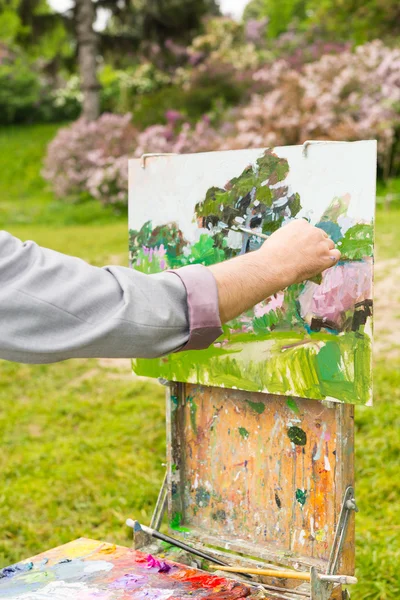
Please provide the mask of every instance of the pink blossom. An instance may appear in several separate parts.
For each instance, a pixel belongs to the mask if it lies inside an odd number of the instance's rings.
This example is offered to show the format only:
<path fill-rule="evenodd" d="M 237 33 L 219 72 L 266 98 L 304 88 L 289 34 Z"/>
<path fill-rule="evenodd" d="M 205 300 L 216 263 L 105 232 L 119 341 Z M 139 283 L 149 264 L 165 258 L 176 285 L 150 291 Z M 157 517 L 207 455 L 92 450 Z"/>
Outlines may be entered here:
<path fill-rule="evenodd" d="M 301 316 L 310 324 L 312 317 L 321 317 L 342 326 L 345 311 L 353 310 L 356 304 L 372 297 L 371 285 L 372 277 L 372 263 L 369 259 L 364 262 L 353 262 L 337 265 L 324 272 L 321 285 L 317 285 L 311 282 L 307 282 L 299 298 Z"/>
<path fill-rule="evenodd" d="M 284 292 L 280 292 L 272 297 L 258 304 L 254 308 L 254 313 L 256 317 L 261 317 L 267 314 L 272 311 L 276 311 L 278 308 L 282 308 L 283 303 L 284 299 Z"/>

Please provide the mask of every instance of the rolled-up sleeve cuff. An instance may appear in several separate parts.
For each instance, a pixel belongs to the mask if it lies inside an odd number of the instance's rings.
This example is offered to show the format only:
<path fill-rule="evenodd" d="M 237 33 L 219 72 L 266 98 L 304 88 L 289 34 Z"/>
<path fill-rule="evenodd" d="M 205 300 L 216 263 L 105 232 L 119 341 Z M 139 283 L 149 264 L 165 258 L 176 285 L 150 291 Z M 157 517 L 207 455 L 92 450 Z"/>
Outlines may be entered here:
<path fill-rule="evenodd" d="M 222 333 L 221 323 L 219 313 L 218 293 L 216 281 L 210 270 L 201 265 L 191 265 L 179 269 L 169 271 L 179 277 L 186 288 L 190 329 L 189 341 L 179 351 L 204 349 L 210 346 Z"/>

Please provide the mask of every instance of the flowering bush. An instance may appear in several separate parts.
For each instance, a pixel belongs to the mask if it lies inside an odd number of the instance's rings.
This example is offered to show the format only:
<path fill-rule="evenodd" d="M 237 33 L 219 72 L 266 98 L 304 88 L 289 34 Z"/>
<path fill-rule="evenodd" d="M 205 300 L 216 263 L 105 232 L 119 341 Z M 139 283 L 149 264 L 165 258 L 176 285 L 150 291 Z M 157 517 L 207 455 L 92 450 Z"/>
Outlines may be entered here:
<path fill-rule="evenodd" d="M 79 120 L 69 128 L 61 130 L 50 146 L 44 172 L 60 196 L 87 192 L 104 203 L 124 204 L 127 194 L 127 158 L 149 152 L 162 152 L 182 153 L 226 149 L 272 146 L 303 143 L 306 139 L 352 140 L 377 138 L 381 170 L 385 177 L 400 171 L 400 157 L 396 152 L 400 142 L 400 49 L 386 47 L 383 43 L 376 41 L 358 47 L 353 53 L 348 50 L 332 55 L 326 55 L 300 68 L 291 68 L 286 60 L 278 60 L 249 74 L 257 92 L 246 105 L 224 111 L 222 125 L 212 124 L 208 116 L 204 116 L 193 125 L 172 105 L 166 114 L 167 123 L 153 125 L 138 134 L 131 124 L 131 115 L 120 116 L 105 114 L 95 124 Z"/>
<path fill-rule="evenodd" d="M 167 152 L 174 153 L 181 153 L 209 151 L 220 148 L 221 142 L 221 133 L 211 127 L 209 119 L 205 116 L 194 126 L 182 121 L 182 116 L 178 113 L 174 111 L 168 111 L 166 116 L 168 120 L 167 125 L 157 125 L 151 126 L 138 135 L 137 140 L 138 145 L 135 151 L 135 156 L 139 158 L 142 154 L 150 152 L 163 153 Z"/>
<path fill-rule="evenodd" d="M 286 61 L 277 61 L 269 68 L 260 69 L 252 77 L 270 87 L 265 94 L 254 95 L 250 103 L 237 114 L 235 134 L 223 142 L 222 147 L 229 148 L 267 146 L 302 143 L 307 139 L 350 140 L 378 138 L 379 161 L 385 176 L 399 167 L 394 154 L 400 131 L 400 49 L 390 49 L 378 40 L 359 47 L 353 52 L 347 51 L 334 55 L 324 55 L 317 61 L 305 65 L 300 71 L 291 69 Z"/>
<path fill-rule="evenodd" d="M 206 150 L 272 146 L 303 143 L 306 139 L 349 140 L 378 138 L 379 158 L 384 175 L 399 167 L 394 156 L 394 150 L 400 134 L 400 49 L 391 49 L 376 41 L 357 48 L 354 52 L 346 51 L 332 55 L 325 55 L 315 62 L 305 64 L 301 70 L 291 68 L 286 60 L 277 60 L 270 66 L 257 70 L 253 75 L 253 81 L 264 89 L 263 93 L 254 94 L 250 102 L 245 106 L 226 113 L 224 125 L 216 131 L 205 118 L 192 128 L 184 124 L 179 131 L 169 126 L 157 126 L 149 128 L 139 135 L 137 155 L 144 151 L 177 152 L 194 152 Z"/>
<path fill-rule="evenodd" d="M 257 47 L 257 43 L 260 39 L 256 32 L 250 26 L 250 32 L 241 24 L 227 17 L 217 17 L 206 21 L 204 33 L 194 38 L 191 45 L 188 49 L 189 60 L 192 65 L 196 65 L 200 63 L 208 65 L 225 63 L 232 66 L 237 70 L 254 69 L 260 66 L 262 59 L 266 59 Z"/>
<path fill-rule="evenodd" d="M 55 191 L 58 196 L 79 195 L 86 192 L 95 197 L 105 204 L 126 204 L 127 194 L 127 168 L 128 154 L 132 155 L 136 145 L 136 139 L 137 133 L 131 124 L 131 114 L 121 115 L 103 114 L 96 122 L 90 122 L 80 119 L 68 127 L 60 130 L 54 140 L 49 145 L 43 174 L 45 178 L 51 182 Z"/>

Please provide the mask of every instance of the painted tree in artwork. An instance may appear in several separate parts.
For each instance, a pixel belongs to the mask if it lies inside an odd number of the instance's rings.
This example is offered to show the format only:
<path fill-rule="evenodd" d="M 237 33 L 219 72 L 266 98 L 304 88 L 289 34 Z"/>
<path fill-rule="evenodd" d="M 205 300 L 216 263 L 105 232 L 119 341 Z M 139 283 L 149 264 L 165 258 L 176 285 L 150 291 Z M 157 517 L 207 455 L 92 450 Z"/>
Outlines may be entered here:
<path fill-rule="evenodd" d="M 297 215 L 301 209 L 300 197 L 298 193 L 291 192 L 285 181 L 289 172 L 289 166 L 286 159 L 278 157 L 273 151 L 268 149 L 253 165 L 249 165 L 239 176 L 232 179 L 222 188 L 212 187 L 207 191 L 205 199 L 196 205 L 195 212 L 199 226 L 208 230 L 214 241 L 214 246 L 223 252 L 226 259 L 258 248 L 264 240 L 256 234 L 270 235 Z M 267 333 L 277 328 L 287 328 L 289 322 L 291 327 L 303 330 L 303 325 L 297 304 L 297 297 L 304 284 L 294 286 L 259 304 L 252 310 L 230 323 L 231 332 L 242 331 L 261 333 Z"/>
<path fill-rule="evenodd" d="M 256 238 L 258 233 L 269 235 L 281 227 L 283 223 L 297 215 L 301 208 L 300 199 L 298 194 L 290 192 L 288 186 L 284 183 L 289 171 L 288 160 L 279 157 L 270 150 L 266 150 L 263 156 L 258 159 L 254 165 L 250 165 L 243 171 L 241 175 L 232 179 L 222 188 L 212 187 L 207 191 L 205 199 L 198 203 L 195 209 L 196 217 L 201 226 L 209 230 L 214 238 L 216 245 L 224 249 L 227 258 L 236 254 L 239 248 L 242 254 L 258 244 L 251 238 Z M 253 231 L 253 235 L 241 232 L 242 228 Z M 260 245 L 261 238 L 257 238 Z"/>

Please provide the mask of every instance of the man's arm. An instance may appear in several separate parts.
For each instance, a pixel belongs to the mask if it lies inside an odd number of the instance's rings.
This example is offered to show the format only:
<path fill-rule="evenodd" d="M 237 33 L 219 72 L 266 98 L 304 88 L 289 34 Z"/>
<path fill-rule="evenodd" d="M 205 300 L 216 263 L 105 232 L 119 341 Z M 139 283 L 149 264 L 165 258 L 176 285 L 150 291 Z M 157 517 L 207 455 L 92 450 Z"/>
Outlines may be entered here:
<path fill-rule="evenodd" d="M 218 307 L 218 296 L 214 277 L 205 267 L 197 266 L 180 270 L 180 276 L 172 272 L 147 276 L 132 269 L 114 266 L 100 268 L 92 266 L 82 260 L 43 248 L 29 241 L 24 243 L 2 230 L 0 234 L 0 358 L 23 363 L 47 363 L 82 357 L 156 357 L 184 348 L 205 348 L 221 334 Z"/>
<path fill-rule="evenodd" d="M 258 251 L 209 268 L 197 265 L 155 275 L 147 275 L 122 267 L 94 267 L 79 259 L 42 248 L 31 242 L 23 243 L 6 232 L 0 232 L 0 358 L 27 363 L 45 363 L 80 357 L 155 357 L 183 349 L 201 349 L 212 343 L 221 334 L 221 324 L 293 282 L 311 277 L 334 263 L 340 255 L 322 232 L 304 222 L 289 225 L 273 235 Z"/>

